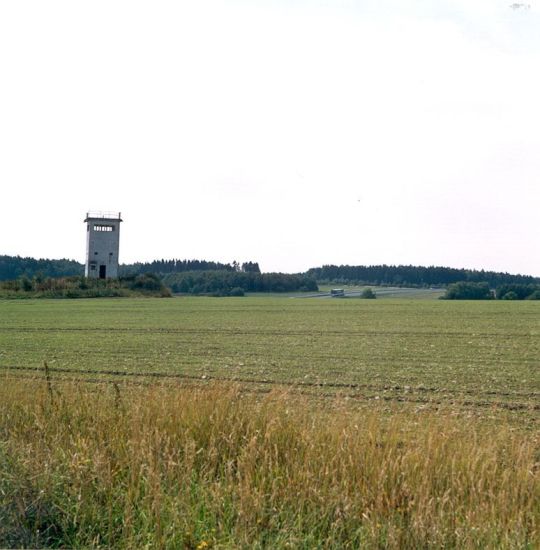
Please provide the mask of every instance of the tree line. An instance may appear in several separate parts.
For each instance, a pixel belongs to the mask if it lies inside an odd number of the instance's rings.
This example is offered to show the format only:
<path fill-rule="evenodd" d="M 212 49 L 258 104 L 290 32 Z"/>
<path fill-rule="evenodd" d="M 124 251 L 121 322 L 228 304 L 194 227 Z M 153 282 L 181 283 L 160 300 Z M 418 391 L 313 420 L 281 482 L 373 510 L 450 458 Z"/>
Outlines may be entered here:
<path fill-rule="evenodd" d="M 176 259 L 166 260 L 163 259 L 150 262 L 139 262 L 131 264 L 124 264 L 120 266 L 120 275 L 129 275 L 147 273 L 156 273 L 164 275 L 166 274 L 203 271 L 218 271 L 237 272 L 260 273 L 259 263 L 255 262 L 246 262 L 240 263 L 236 261 L 229 263 L 224 263 L 202 260 L 184 260 Z"/>
<path fill-rule="evenodd" d="M 163 277 L 186 274 L 176 279 L 172 277 L 171 284 L 175 283 L 181 292 L 192 292 L 195 286 L 196 293 L 207 293 L 220 292 L 224 289 L 242 288 L 246 291 L 258 292 L 296 291 L 300 289 L 315 290 L 316 283 L 384 285 L 417 287 L 436 286 L 446 287 L 456 283 L 486 283 L 490 289 L 503 289 L 510 285 L 540 285 L 540 279 L 530 276 L 480 270 L 469 270 L 444 267 L 402 266 L 381 265 L 369 266 L 330 265 L 309 269 L 306 273 L 294 275 L 280 274 L 262 274 L 258 262 L 237 262 L 225 263 L 202 260 L 161 259 L 150 262 L 141 262 L 120 265 L 120 277 L 133 276 L 149 273 L 155 273 Z M 14 280 L 24 277 L 31 279 L 37 276 L 54 278 L 72 276 L 83 276 L 84 265 L 73 260 L 65 259 L 56 260 L 0 255 L 0 280 Z M 533 293 L 521 288 L 511 288 L 506 292 L 513 292 L 518 298 Z M 197 273 L 204 275 L 196 277 Z"/>
<path fill-rule="evenodd" d="M 186 293 L 195 295 L 238 296 L 242 295 L 246 292 L 283 292 L 314 291 L 318 290 L 317 282 L 312 278 L 302 274 L 266 273 L 236 271 L 205 271 L 201 272 L 188 272 L 164 275 L 163 281 L 174 293 Z"/>
<path fill-rule="evenodd" d="M 445 295 L 441 298 L 449 300 L 489 300 L 493 299 L 506 300 L 540 300 L 540 284 L 507 284 L 499 286 L 493 291 L 487 283 L 483 282 L 478 283 L 462 281 L 461 282 L 453 283 L 448 286 Z"/>
<path fill-rule="evenodd" d="M 432 266 L 428 267 L 407 265 L 409 266 L 375 265 L 371 266 L 325 265 L 321 267 L 309 269 L 306 274 L 316 279 L 319 283 L 348 284 L 362 285 L 362 284 L 417 287 L 438 286 L 446 286 L 456 282 L 486 283 L 491 289 L 506 284 L 533 284 L 540 283 L 540 278 L 523 275 L 514 275 L 506 273 L 480 270 L 472 270 Z"/>
<path fill-rule="evenodd" d="M 130 264 L 122 264 L 119 269 L 119 276 L 129 276 L 149 273 L 164 274 L 201 271 L 219 271 L 260 273 L 259 263 L 250 261 L 241 263 L 235 261 L 230 263 L 224 263 L 202 260 L 181 260 L 177 259 L 167 260 L 162 259 L 149 262 L 138 262 Z M 64 277 L 80 275 L 84 275 L 84 265 L 74 260 L 62 259 L 58 260 L 44 259 L 38 259 L 27 257 L 0 255 L 0 280 L 14 280 L 24 276 L 31 279 L 36 276 L 45 277 Z"/>
<path fill-rule="evenodd" d="M 316 280 L 305 275 L 274 273 L 261 273 L 258 262 L 240 262 L 224 263 L 202 260 L 174 260 L 160 260 L 120 265 L 120 281 L 154 274 L 175 292 L 194 294 L 204 294 L 220 296 L 235 295 L 242 295 L 246 292 L 279 292 L 318 291 Z M 2 286 L 5 291 L 24 292 L 66 291 L 71 295 L 80 291 L 75 280 L 64 280 L 55 284 L 52 280 L 70 277 L 79 277 L 84 281 L 84 265 L 72 260 L 55 260 L 27 258 L 16 256 L 0 256 L 0 281 L 12 281 Z M 145 284 L 149 285 L 149 280 L 145 280 Z M 66 283 L 70 288 L 63 288 Z"/>
<path fill-rule="evenodd" d="M 27 257 L 0 255 L 0 280 L 14 280 L 24 276 L 25 277 L 32 278 L 37 275 L 44 277 L 62 277 L 84 275 L 84 265 L 73 260 L 65 259 L 54 260 L 48 259 L 38 259 Z"/>

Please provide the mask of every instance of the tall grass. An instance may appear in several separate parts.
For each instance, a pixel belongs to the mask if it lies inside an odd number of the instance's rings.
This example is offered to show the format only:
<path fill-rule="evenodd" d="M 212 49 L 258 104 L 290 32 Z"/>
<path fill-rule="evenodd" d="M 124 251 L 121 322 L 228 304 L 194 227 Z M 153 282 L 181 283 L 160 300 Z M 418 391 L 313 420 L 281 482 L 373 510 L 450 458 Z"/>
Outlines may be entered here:
<path fill-rule="evenodd" d="M 505 425 L 451 415 L 452 411 L 415 413 L 405 411 L 389 413 L 356 411 L 338 401 L 326 407 L 295 395 L 271 394 L 263 397 L 242 393 L 238 387 L 208 387 L 196 389 L 159 386 L 138 388 L 80 385 L 73 383 L 55 384 L 51 390 L 44 381 L 3 379 L 0 388 L 0 546 L 12 547 L 217 548 L 534 548 L 539 542 L 538 438 Z"/>

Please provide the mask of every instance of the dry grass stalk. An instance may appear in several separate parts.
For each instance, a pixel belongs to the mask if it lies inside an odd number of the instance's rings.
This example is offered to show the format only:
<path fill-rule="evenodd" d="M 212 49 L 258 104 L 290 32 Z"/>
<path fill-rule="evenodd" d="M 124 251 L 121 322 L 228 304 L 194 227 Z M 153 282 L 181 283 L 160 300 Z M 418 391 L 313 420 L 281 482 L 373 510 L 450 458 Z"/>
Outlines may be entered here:
<path fill-rule="evenodd" d="M 92 386 L 64 384 L 53 404 L 40 381 L 6 379 L 0 387 L 0 546 L 47 546 L 166 547 L 385 548 L 459 547 L 533 548 L 539 541 L 538 434 L 523 433 L 502 422 L 495 424 L 439 413 L 355 411 L 339 401 L 325 411 L 311 400 L 285 394 L 272 394 L 263 397 L 244 394 L 236 387 L 211 386 L 199 389 L 159 386 L 141 388 L 115 387 L 115 392 L 98 391 Z"/>

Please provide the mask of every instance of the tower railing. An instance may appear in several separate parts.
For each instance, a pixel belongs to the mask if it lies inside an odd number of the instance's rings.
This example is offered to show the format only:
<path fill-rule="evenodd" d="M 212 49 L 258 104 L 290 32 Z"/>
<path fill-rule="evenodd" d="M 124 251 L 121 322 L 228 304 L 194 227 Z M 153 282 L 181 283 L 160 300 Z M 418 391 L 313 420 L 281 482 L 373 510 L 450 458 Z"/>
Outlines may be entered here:
<path fill-rule="evenodd" d="M 92 218 L 93 219 L 113 219 L 122 221 L 121 220 L 121 212 L 96 211 L 89 211 L 86 215 L 86 219 Z"/>

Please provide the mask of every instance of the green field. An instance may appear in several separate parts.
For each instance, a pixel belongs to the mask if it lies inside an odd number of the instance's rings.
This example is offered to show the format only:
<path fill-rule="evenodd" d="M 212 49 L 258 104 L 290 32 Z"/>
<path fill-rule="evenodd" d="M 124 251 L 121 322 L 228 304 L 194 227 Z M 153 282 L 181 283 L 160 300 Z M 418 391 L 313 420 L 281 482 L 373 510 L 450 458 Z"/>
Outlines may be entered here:
<path fill-rule="evenodd" d="M 190 550 L 252 548 L 417 549 L 537 548 L 539 539 L 540 312 L 538 302 L 476 302 L 393 299 L 378 300 L 254 298 L 97 299 L 0 301 L 0 542 L 2 548 L 185 548 Z"/>
<path fill-rule="evenodd" d="M 362 400 L 376 399 L 417 403 L 457 402 L 478 408 L 491 406 L 526 413 L 531 419 L 538 416 L 540 389 L 540 306 L 534 302 L 454 302 L 430 300 L 309 300 L 259 297 L 230 299 L 199 298 L 0 301 L 0 369 L 14 376 L 32 375 L 34 369 L 42 369 L 45 360 L 55 376 L 78 376 L 130 380 L 154 376 L 172 380 L 186 378 L 200 381 L 215 379 L 237 380 L 257 386 L 292 384 L 309 393 L 327 394 L 340 393 Z"/>

